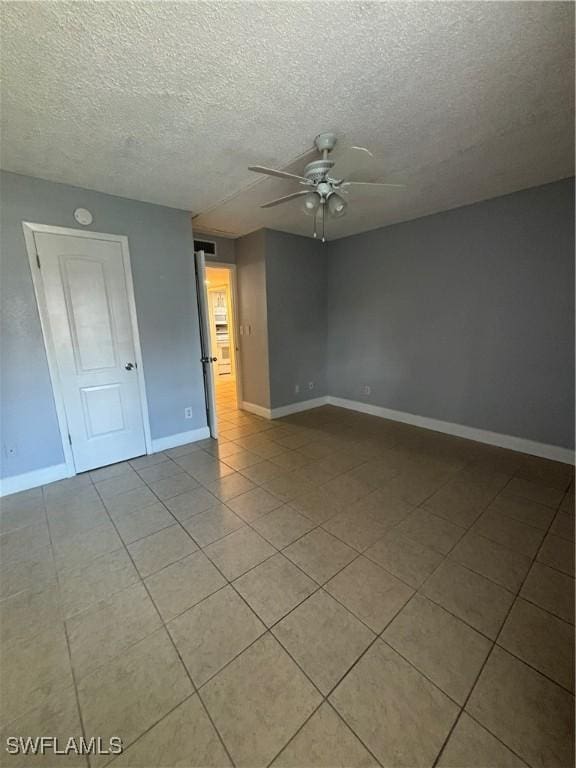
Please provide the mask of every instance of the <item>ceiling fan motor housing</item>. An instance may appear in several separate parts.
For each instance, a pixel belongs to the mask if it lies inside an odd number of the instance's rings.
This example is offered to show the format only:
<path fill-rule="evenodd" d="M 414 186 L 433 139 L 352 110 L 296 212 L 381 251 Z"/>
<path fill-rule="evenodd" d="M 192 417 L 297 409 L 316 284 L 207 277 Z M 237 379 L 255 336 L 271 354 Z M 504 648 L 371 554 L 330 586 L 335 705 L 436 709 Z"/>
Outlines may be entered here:
<path fill-rule="evenodd" d="M 331 169 L 334 165 L 334 161 L 326 159 L 313 161 L 306 165 L 304 172 L 304 176 L 311 181 L 317 183 L 324 180 Z"/>

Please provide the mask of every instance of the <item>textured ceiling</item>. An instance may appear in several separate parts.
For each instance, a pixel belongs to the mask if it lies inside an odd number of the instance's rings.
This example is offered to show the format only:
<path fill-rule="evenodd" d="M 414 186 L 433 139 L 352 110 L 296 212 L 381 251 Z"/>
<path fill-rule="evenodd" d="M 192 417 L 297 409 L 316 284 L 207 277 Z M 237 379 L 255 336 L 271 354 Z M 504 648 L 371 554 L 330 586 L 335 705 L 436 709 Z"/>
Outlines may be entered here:
<path fill-rule="evenodd" d="M 12 171 L 193 211 L 200 229 L 242 234 L 263 226 L 310 235 L 312 221 L 301 213 L 298 202 L 260 211 L 260 203 L 294 190 L 292 182 L 260 180 L 246 169 L 251 163 L 300 168 L 317 132 L 333 129 L 342 142 L 367 146 L 378 156 L 377 177 L 405 181 L 408 188 L 352 199 L 347 216 L 331 223 L 331 236 L 338 237 L 562 178 L 573 173 L 573 3 L 550 2 L 270 2 L 215 2 L 2 2 L 2 167 Z"/>

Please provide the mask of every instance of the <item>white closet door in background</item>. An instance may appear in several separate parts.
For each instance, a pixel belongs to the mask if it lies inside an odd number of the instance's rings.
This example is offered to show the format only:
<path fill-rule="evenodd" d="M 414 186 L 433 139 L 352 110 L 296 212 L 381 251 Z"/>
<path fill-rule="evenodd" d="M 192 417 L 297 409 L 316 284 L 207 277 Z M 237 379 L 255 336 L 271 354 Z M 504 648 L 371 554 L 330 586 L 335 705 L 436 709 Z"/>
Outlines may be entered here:
<path fill-rule="evenodd" d="M 76 471 L 80 472 L 114 463 L 146 453 L 146 448 L 139 380 L 135 355 L 135 332 L 132 322 L 121 243 L 104 239 L 42 233 L 36 232 L 34 236 L 41 267 L 41 275 L 52 339 Z"/>

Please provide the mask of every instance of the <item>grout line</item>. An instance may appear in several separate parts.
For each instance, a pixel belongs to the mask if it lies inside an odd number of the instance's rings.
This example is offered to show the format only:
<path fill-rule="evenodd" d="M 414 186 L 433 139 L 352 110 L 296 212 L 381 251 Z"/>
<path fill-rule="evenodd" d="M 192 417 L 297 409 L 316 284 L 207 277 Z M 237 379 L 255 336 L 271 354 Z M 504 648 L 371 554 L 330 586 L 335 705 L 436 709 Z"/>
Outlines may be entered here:
<path fill-rule="evenodd" d="M 530 567 L 526 573 L 520 584 L 501 624 L 497 634 L 492 643 L 492 645 L 475 679 L 465 700 L 461 710 L 447 736 L 433 764 L 432 768 L 436 767 L 449 740 L 455 728 L 467 706 L 469 701 L 479 682 L 481 676 L 496 647 L 498 640 L 518 599 L 539 552 L 544 542 L 545 537 L 544 535 L 538 549 L 535 554 Z M 480 723 L 488 732 L 508 749 L 515 754 L 514 750 L 494 733 L 484 724 Z M 546 532 L 547 533 L 553 521 L 551 521 Z M 521 759 L 527 761 L 519 755 L 516 755 Z"/>
<path fill-rule="evenodd" d="M 205 705 L 195 684 L 186 666 L 170 632 L 169 632 L 163 617 L 160 612 L 149 590 L 147 585 L 137 569 L 136 564 L 129 551 L 127 545 L 123 542 L 124 548 L 134 567 L 151 603 L 155 610 L 161 623 L 161 627 L 168 638 L 190 682 L 192 688 L 192 692 L 197 694 L 202 706 L 214 729 L 233 767 L 235 765 L 222 737 Z M 166 713 L 151 726 L 155 726 L 170 713 Z M 120 536 L 114 521 L 106 509 L 108 515 L 116 530 L 118 536 Z M 137 738 L 128 745 L 128 749 L 133 744 L 144 734 L 140 734 Z M 136 642 L 139 642 L 149 637 L 153 634 L 150 633 Z M 184 699 L 176 705 L 178 706 L 183 703 Z M 183 529 L 187 536 L 187 531 Z M 120 654 L 113 658 L 118 658 Z M 135 642 L 131 647 L 136 644 Z"/>

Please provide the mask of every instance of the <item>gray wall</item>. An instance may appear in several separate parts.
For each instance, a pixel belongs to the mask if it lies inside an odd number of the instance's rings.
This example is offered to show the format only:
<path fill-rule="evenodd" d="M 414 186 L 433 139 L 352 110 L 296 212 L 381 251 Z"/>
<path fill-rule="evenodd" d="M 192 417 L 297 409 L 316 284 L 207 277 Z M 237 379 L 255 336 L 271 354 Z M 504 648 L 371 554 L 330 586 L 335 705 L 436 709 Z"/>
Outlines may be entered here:
<path fill-rule="evenodd" d="M 238 306 L 239 324 L 244 330 L 243 334 L 238 336 L 241 354 L 242 396 L 244 401 L 266 408 L 270 408 L 270 391 L 268 349 L 268 327 L 266 293 L 266 247 L 264 229 L 236 240 L 236 249 Z M 246 333 L 249 325 L 252 333 Z"/>
<path fill-rule="evenodd" d="M 0 320 L 1 366 L 0 370 L 2 450 L 2 476 L 11 476 L 60 463 L 63 457 L 45 352 L 22 229 L 22 220 L 80 229 L 72 215 L 76 207 L 88 207 L 95 220 L 88 230 L 128 235 L 149 409 L 152 438 L 160 438 L 206 425 L 198 330 L 198 320 L 192 258 L 193 244 L 189 213 L 3 172 L 0 176 L 1 316 Z M 185 406 L 193 406 L 194 419 L 184 420 Z M 16 456 L 6 456 L 6 446 L 17 446 Z"/>
<path fill-rule="evenodd" d="M 215 242 L 216 246 L 216 256 L 207 255 L 207 260 L 225 263 L 236 263 L 236 240 L 227 238 L 213 236 L 213 235 L 201 232 L 194 229 L 194 238 L 197 239 Z"/>
<path fill-rule="evenodd" d="M 271 408 L 326 395 L 326 343 L 327 339 L 326 316 L 326 293 L 328 254 L 325 246 L 312 239 L 266 229 L 266 275 Z M 295 384 L 300 386 L 300 393 L 295 393 Z M 309 389 L 309 382 L 314 382 L 314 389 Z"/>
<path fill-rule="evenodd" d="M 337 241 L 330 245 L 327 372 L 330 394 L 446 421 L 565 447 L 574 446 L 574 180 L 566 180 Z M 371 397 L 362 395 L 365 383 L 372 387 Z"/>

